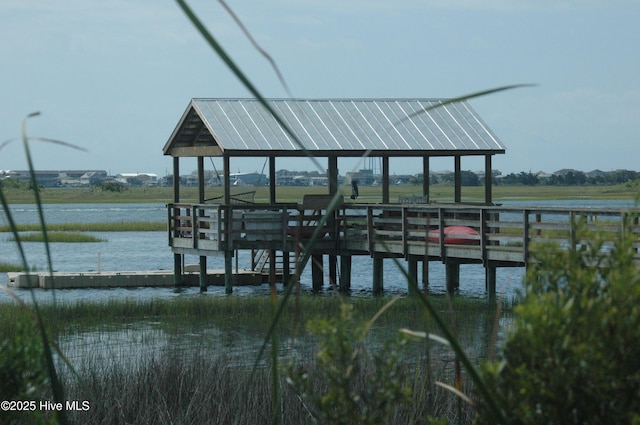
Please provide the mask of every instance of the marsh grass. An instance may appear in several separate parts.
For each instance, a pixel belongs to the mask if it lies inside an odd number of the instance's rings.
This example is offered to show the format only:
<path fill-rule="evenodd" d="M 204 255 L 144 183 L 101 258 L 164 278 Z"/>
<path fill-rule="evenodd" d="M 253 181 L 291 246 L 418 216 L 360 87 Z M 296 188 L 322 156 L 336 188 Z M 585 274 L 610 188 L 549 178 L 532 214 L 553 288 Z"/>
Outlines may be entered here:
<path fill-rule="evenodd" d="M 207 297 L 197 296 L 164 300 L 112 300 L 105 302 L 41 303 L 38 308 L 47 333 L 56 340 L 73 366 L 71 370 L 58 360 L 67 399 L 89 400 L 92 408 L 87 412 L 70 412 L 69 423 L 240 423 L 267 423 L 277 414 L 281 424 L 315 423 L 308 407 L 279 375 L 280 401 L 277 407 L 273 407 L 272 381 L 274 377 L 269 360 L 263 361 L 255 371 L 251 366 L 258 354 L 260 342 L 272 323 L 272 301 L 267 297 Z M 392 408 L 390 423 L 420 423 L 427 414 L 470 423 L 473 413 L 469 405 L 460 410 L 455 398 L 450 392 L 432 384 L 437 381 L 453 383 L 455 379 L 455 356 L 445 347 L 412 343 L 401 366 L 407 371 L 407 384 L 411 389 L 411 402 Z M 305 331 L 307 322 L 339 316 L 344 300 L 334 295 L 302 295 L 298 297 L 299 313 L 291 302 L 286 305 L 276 330 L 283 341 L 278 348 L 279 361 L 284 362 L 293 354 L 311 373 L 311 385 L 319 391 L 325 390 L 323 380 L 316 374 L 315 339 Z M 451 320 L 458 322 L 459 337 L 476 362 L 484 356 L 492 340 L 489 334 L 497 309 L 485 300 L 431 296 L 432 303 Z M 368 349 L 374 352 L 382 351 L 386 338 L 397 334 L 399 328 L 416 324 L 425 313 L 420 301 L 401 297 L 376 322 L 367 339 Z M 19 320 L 29 317 L 30 313 L 17 304 L 0 304 L 1 335 L 13 335 Z M 355 321 L 368 320 L 390 301 L 390 297 L 370 298 L 352 297 Z M 369 383 L 359 377 L 354 390 L 365 391 Z M 373 373 L 373 364 L 364 364 L 363 376 Z M 465 391 L 473 386 L 463 373 L 462 384 Z M 505 317 L 509 317 L 511 308 L 507 304 Z M 432 324 L 425 329 L 438 331 Z"/>
<path fill-rule="evenodd" d="M 63 379 L 70 399 L 90 399 L 91 409 L 86 412 L 74 412 L 69 415 L 70 424 L 109 423 L 145 424 L 156 423 L 189 424 L 199 423 L 240 424 L 260 424 L 269 423 L 274 415 L 279 417 L 281 423 L 298 425 L 316 423 L 308 407 L 284 382 L 278 381 L 282 388 L 281 401 L 274 413 L 272 405 L 271 381 L 273 377 L 270 368 L 261 368 L 253 375 L 249 367 L 229 367 L 228 360 L 223 357 L 213 359 L 205 352 L 186 354 L 180 351 L 169 350 L 157 355 L 138 354 L 132 364 L 120 362 L 93 362 L 90 358 L 78 365 L 77 369 L 80 380 L 65 372 Z M 409 385 L 413 387 L 415 396 L 410 403 L 395 407 L 390 416 L 390 423 L 415 424 L 421 423 L 426 413 L 435 412 L 443 416 L 450 414 L 455 421 L 458 415 L 454 401 L 445 390 L 437 388 L 427 394 L 423 389 L 425 382 L 436 380 L 451 381 L 451 373 L 444 367 L 431 376 L 425 368 L 423 357 L 417 357 L 405 367 L 412 367 Z M 466 423 L 470 422 L 473 412 L 467 409 L 462 412 Z M 313 377 L 315 389 L 322 391 L 322 382 Z M 306 365 L 310 370 L 314 369 L 313 361 L 309 361 Z M 357 388 L 361 389 L 367 382 L 358 382 Z M 252 394 L 245 403 L 244 394 Z M 365 373 L 372 367 L 368 365 Z"/>
<path fill-rule="evenodd" d="M 166 230 L 167 224 L 164 222 L 138 221 L 123 221 L 119 222 L 107 222 L 85 223 L 58 223 L 48 224 L 47 227 L 50 232 L 121 232 L 144 231 L 162 231 Z M 16 228 L 18 232 L 36 231 L 40 231 L 40 224 L 18 224 Z M 0 232 L 10 232 L 11 230 L 8 225 L 0 226 Z"/>
<path fill-rule="evenodd" d="M 47 234 L 49 243 L 90 243 L 105 242 L 106 239 L 87 234 L 75 232 L 63 231 L 51 231 Z M 37 242 L 41 243 L 45 241 L 45 235 L 41 232 L 29 232 L 19 236 L 21 242 Z M 11 236 L 8 240 L 14 242 L 17 240 L 15 236 Z"/>
<path fill-rule="evenodd" d="M 26 270 L 24 266 L 23 265 L 15 264 L 0 262 L 0 273 L 15 272 L 19 272 L 24 271 Z M 35 268 L 32 268 L 31 271 L 35 271 Z"/>
<path fill-rule="evenodd" d="M 268 423 L 275 413 L 284 424 L 314 423 L 309 408 L 285 382 L 283 377 L 277 377 L 281 400 L 275 412 L 272 404 L 272 369 L 267 358 L 255 371 L 251 367 L 271 317 L 271 301 L 265 297 L 195 297 L 173 300 L 88 302 L 74 304 L 40 305 L 44 322 L 55 316 L 50 333 L 56 336 L 77 372 L 62 375 L 69 399 L 90 399 L 92 411 L 72 413 L 71 423 L 231 423 Z M 462 415 L 464 424 L 470 422 L 473 412 L 469 405 L 459 411 L 454 395 L 433 383 L 437 381 L 453 383 L 455 378 L 454 355 L 445 347 L 412 342 L 400 366 L 407 371 L 407 384 L 411 389 L 411 402 L 392 408 L 391 423 L 419 423 L 428 414 L 456 419 Z M 311 386 L 319 391 L 326 389 L 320 375 L 316 374 L 315 339 L 303 330 L 310 321 L 338 316 L 342 303 L 337 297 L 303 295 L 299 298 L 301 314 L 295 340 L 285 339 L 278 350 L 282 363 L 294 355 L 311 374 Z M 438 309 L 448 312 L 459 321 L 460 339 L 476 361 L 483 357 L 491 340 L 489 333 L 496 309 L 484 300 L 456 299 L 452 302 L 444 297 L 433 297 Z M 367 338 L 368 350 L 379 353 L 389 335 L 397 335 L 399 327 L 414 323 L 425 312 L 416 300 L 401 298 L 381 317 Z M 356 320 L 365 320 L 376 314 L 389 298 L 352 298 Z M 292 334 L 292 321 L 296 313 L 291 305 L 285 309 L 277 331 L 281 337 Z M 365 391 L 369 383 L 363 378 L 373 373 L 374 365 L 366 363 L 361 378 L 356 379 L 355 391 Z M 16 307 L 2 306 L 0 320 L 12 320 Z M 463 373 L 462 384 L 466 392 L 472 385 Z M 221 333 L 211 333 L 209 329 L 219 329 Z"/>
<path fill-rule="evenodd" d="M 187 297 L 167 300 L 110 300 L 105 302 L 41 303 L 38 309 L 52 335 L 59 335 L 70 328 L 77 330 L 88 329 L 105 324 L 119 324 L 153 320 L 160 322 L 165 329 L 179 331 L 184 325 L 201 324 L 215 325 L 223 329 L 243 329 L 252 334 L 264 334 L 268 329 L 272 315 L 272 301 L 267 297 Z M 309 320 L 339 316 L 342 302 L 337 296 L 302 295 L 298 299 L 298 308 L 292 303 L 285 306 L 279 330 L 285 333 L 291 333 L 294 322 L 303 328 Z M 445 296 L 430 296 L 436 310 L 448 315 L 452 314 L 461 321 L 474 322 L 479 326 L 494 319 L 497 309 L 495 305 L 486 300 L 458 297 L 451 299 Z M 401 298 L 396 301 L 386 314 L 381 316 L 375 324 L 380 327 L 398 329 L 413 323 L 420 317 L 425 318 L 425 312 L 419 301 L 411 298 Z M 353 307 L 354 317 L 358 320 L 365 320 L 373 316 L 389 301 L 389 297 L 369 298 L 353 298 L 349 300 Z M 0 323 L 5 324 L 0 330 L 0 336 L 7 336 L 23 309 L 20 305 L 9 303 L 0 303 Z M 501 306 L 502 314 L 508 317 L 513 308 L 511 303 Z"/>

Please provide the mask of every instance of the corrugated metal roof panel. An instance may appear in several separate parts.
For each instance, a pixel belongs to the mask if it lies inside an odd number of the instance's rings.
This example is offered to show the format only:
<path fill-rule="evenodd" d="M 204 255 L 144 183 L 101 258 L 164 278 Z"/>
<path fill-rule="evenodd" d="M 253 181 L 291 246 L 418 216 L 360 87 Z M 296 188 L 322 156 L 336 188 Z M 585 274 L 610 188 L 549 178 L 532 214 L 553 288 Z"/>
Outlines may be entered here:
<path fill-rule="evenodd" d="M 423 154 L 458 151 L 504 152 L 505 148 L 487 126 L 466 102 L 452 103 L 429 109 L 441 103 L 441 99 L 269 99 L 268 104 L 282 119 L 304 147 L 313 153 L 324 155 L 335 153 L 361 154 L 369 149 L 373 155 L 400 155 L 408 153 Z M 260 102 L 254 99 L 194 99 L 170 139 L 165 146 L 166 154 L 176 142 L 185 145 L 193 134 L 201 134 L 204 130 L 224 152 L 234 155 L 264 154 L 268 152 L 286 155 L 302 154 L 301 148 L 294 139 L 274 118 Z M 199 132 L 192 128 L 198 121 L 202 127 Z M 193 112 L 198 115 L 199 121 L 192 118 Z M 189 121 L 183 118 L 192 117 Z"/>

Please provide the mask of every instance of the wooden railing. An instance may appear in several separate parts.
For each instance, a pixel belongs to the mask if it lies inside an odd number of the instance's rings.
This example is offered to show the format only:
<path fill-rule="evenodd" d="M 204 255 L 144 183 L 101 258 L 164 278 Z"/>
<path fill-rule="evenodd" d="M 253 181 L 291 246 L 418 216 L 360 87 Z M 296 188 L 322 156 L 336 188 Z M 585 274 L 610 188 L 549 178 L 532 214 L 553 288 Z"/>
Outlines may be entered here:
<path fill-rule="evenodd" d="M 490 206 L 435 205 L 416 206 L 394 205 L 353 205 L 343 210 L 339 220 L 341 224 L 342 246 L 346 250 L 366 251 L 370 253 L 383 252 L 404 255 L 424 255 L 443 258 L 452 256 L 484 262 L 489 260 L 517 263 L 524 263 L 528 260 L 531 245 L 537 243 L 553 243 L 568 249 L 580 249 L 590 243 L 585 237 L 590 232 L 596 232 L 605 239 L 604 249 L 612 246 L 616 238 L 623 230 L 623 222 L 629 220 L 626 230 L 635 235 L 634 251 L 636 259 L 640 264 L 640 227 L 638 223 L 639 210 L 546 208 L 525 208 Z M 448 243 L 444 230 L 454 226 L 462 226 L 476 231 L 477 235 L 464 233 L 451 235 L 451 239 L 459 239 L 454 243 Z M 577 234 L 578 222 L 581 222 L 582 238 Z"/>
<path fill-rule="evenodd" d="M 296 204 L 258 205 L 181 204 L 167 204 L 168 218 L 168 235 L 169 245 L 175 250 L 190 251 L 217 251 L 232 250 L 237 248 L 244 243 L 251 243 L 256 246 L 260 246 L 260 242 L 283 243 L 287 240 L 287 231 L 294 228 L 297 221 Z"/>
<path fill-rule="evenodd" d="M 590 242 L 576 233 L 577 223 L 582 222 L 582 230 L 598 232 L 605 239 L 604 250 L 611 246 L 623 228 L 634 235 L 634 255 L 640 265 L 640 226 L 638 222 L 639 209 L 543 208 L 529 208 L 448 204 L 349 204 L 342 205 L 319 231 L 321 242 L 334 242 L 321 244 L 330 253 L 386 253 L 403 256 L 420 255 L 444 259 L 450 257 L 480 262 L 490 261 L 523 264 L 528 261 L 531 245 L 535 243 L 552 242 L 568 249 L 580 249 Z M 195 252 L 251 248 L 290 249 L 294 240 L 309 239 L 326 211 L 321 208 L 310 210 L 297 204 L 218 205 L 214 204 L 168 204 L 169 243 L 174 249 L 191 250 Z M 463 243 L 449 243 L 444 231 L 454 225 L 475 230 L 478 234 L 450 235 L 451 239 L 464 239 Z"/>

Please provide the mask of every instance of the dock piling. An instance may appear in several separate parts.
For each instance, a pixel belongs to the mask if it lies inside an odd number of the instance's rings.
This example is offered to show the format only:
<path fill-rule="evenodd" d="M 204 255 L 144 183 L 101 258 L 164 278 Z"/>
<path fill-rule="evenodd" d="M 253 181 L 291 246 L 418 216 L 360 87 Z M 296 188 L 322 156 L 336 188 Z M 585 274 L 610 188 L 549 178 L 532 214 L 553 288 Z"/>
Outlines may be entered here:
<path fill-rule="evenodd" d="M 322 290 L 323 286 L 323 258 L 322 254 L 312 254 L 312 285 L 313 291 L 318 291 Z"/>
<path fill-rule="evenodd" d="M 351 276 L 352 256 L 343 254 L 340 257 L 340 284 L 339 288 L 341 292 L 346 292 L 350 291 L 351 287 Z"/>
<path fill-rule="evenodd" d="M 453 262 L 447 262 L 445 265 L 446 269 L 445 274 L 446 274 L 445 278 L 446 282 L 446 289 L 448 293 L 452 293 L 459 288 L 460 282 L 460 264 Z"/>
<path fill-rule="evenodd" d="M 485 267 L 486 279 L 486 289 L 488 293 L 489 297 L 495 297 L 496 293 L 497 268 L 497 267 L 491 264 L 487 264 Z"/>
<path fill-rule="evenodd" d="M 207 256 L 199 256 L 199 282 L 200 292 L 207 292 L 208 281 L 207 270 Z"/>
<path fill-rule="evenodd" d="M 233 259 L 232 252 L 227 250 L 225 253 L 225 293 L 228 295 L 233 293 L 233 266 L 232 261 Z"/>
<path fill-rule="evenodd" d="M 423 291 L 428 294 L 429 280 L 429 263 L 428 256 L 426 259 L 422 261 L 422 279 Z"/>
<path fill-rule="evenodd" d="M 383 292 L 384 283 L 383 276 L 383 271 L 384 261 L 383 257 L 377 256 L 373 256 L 373 295 L 381 295 Z"/>
<path fill-rule="evenodd" d="M 180 254 L 174 254 L 174 284 L 176 288 L 180 287 L 182 283 L 182 255 Z"/>
<path fill-rule="evenodd" d="M 418 260 L 412 257 L 407 258 L 408 269 L 408 273 L 410 280 L 408 283 L 408 295 L 416 295 L 418 284 Z"/>

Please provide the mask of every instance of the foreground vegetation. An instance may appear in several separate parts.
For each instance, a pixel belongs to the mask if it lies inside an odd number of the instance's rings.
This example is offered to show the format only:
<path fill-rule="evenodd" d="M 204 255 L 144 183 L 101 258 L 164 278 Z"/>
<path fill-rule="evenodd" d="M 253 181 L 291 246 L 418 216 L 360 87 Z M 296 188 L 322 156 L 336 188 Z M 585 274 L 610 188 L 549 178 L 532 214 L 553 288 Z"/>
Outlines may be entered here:
<path fill-rule="evenodd" d="M 502 347 L 499 360 L 485 363 L 483 370 L 484 382 L 496 396 L 504 416 L 519 424 L 584 424 L 588 423 L 631 424 L 640 423 L 640 335 L 640 272 L 634 259 L 637 251 L 637 236 L 630 232 L 631 224 L 638 217 L 628 217 L 616 239 L 616 245 L 610 250 L 604 249 L 607 238 L 601 234 L 586 232 L 580 222 L 573 228 L 578 240 L 584 237 L 589 242 L 578 249 L 562 249 L 550 244 L 536 247 L 526 279 L 526 296 L 523 303 L 517 307 L 514 326 Z M 494 424 L 499 422 L 482 398 L 478 398 L 478 424 Z"/>
<path fill-rule="evenodd" d="M 92 409 L 86 412 L 72 412 L 69 417 L 71 423 L 157 423 L 159 418 L 168 423 L 211 423 L 214 416 L 216 423 L 268 423 L 273 415 L 270 383 L 274 372 L 267 359 L 253 374 L 250 366 L 258 356 L 260 337 L 268 333 L 273 313 L 273 303 L 266 297 L 216 297 L 196 296 L 166 300 L 134 301 L 110 301 L 105 303 L 43 304 L 39 309 L 48 334 L 60 344 L 74 371 L 60 364 L 67 399 L 90 400 Z M 455 372 L 450 355 L 441 346 L 430 347 L 418 341 L 407 341 L 398 351 L 397 361 L 392 363 L 406 393 L 402 403 L 389 403 L 385 416 L 393 423 L 423 423 L 428 413 L 453 418 L 463 415 L 465 424 L 471 420 L 473 412 L 468 406 L 458 412 L 456 398 L 442 388 L 433 387 L 433 381 L 454 382 Z M 326 296 L 303 295 L 288 305 L 278 326 L 278 335 L 288 341 L 279 348 L 282 365 L 290 371 L 316 370 L 316 343 L 324 338 L 310 333 L 306 325 L 316 323 L 314 330 L 323 329 L 323 323 L 341 324 L 344 331 L 356 329 L 384 308 L 390 298 L 355 298 L 346 300 L 336 295 Z M 388 352 L 379 350 L 388 341 L 397 341 L 400 327 L 413 326 L 424 311 L 417 299 L 399 298 L 376 320 L 375 328 L 367 332 L 358 361 L 359 372 L 349 381 L 353 391 L 363 394 L 372 387 L 368 377 L 380 370 L 380 362 L 371 361 L 380 352 L 385 359 Z M 499 311 L 495 305 L 482 299 L 433 297 L 434 305 L 458 321 L 459 337 L 478 360 L 485 356 L 492 339 L 491 329 Z M 23 354 L 22 349 L 39 352 L 38 335 L 30 324 L 29 311 L 16 304 L 0 304 L 0 319 L 5 325 L 0 331 L 0 339 L 5 341 L 0 358 L 7 359 Z M 302 400 L 297 387 L 281 377 L 282 394 L 280 402 L 282 423 L 291 424 L 313 423 L 318 412 Z M 29 372 L 20 373 L 20 364 L 0 362 L 0 374 L 10 371 L 38 384 L 28 397 L 47 400 L 50 396 L 43 363 L 29 363 Z M 305 382 L 320 394 L 327 388 L 323 376 L 314 372 Z M 77 356 L 83 349 L 87 334 L 102 343 L 88 354 Z M 351 305 L 353 316 L 345 320 L 341 313 L 345 305 Z M 211 338 L 210 329 L 221 329 L 220 340 Z M 27 386 L 17 384 L 12 391 L 27 391 Z M 510 314 L 507 307 L 500 315 L 503 319 Z M 169 349 L 156 350 L 170 341 Z M 232 346 L 243 347 L 240 355 Z M 427 326 L 430 330 L 437 332 L 436 326 Z M 122 341 L 114 347 L 110 341 Z M 465 389 L 471 385 L 465 377 Z M 11 344 L 15 337 L 20 344 Z M 219 352 L 219 345 L 227 347 Z"/>

